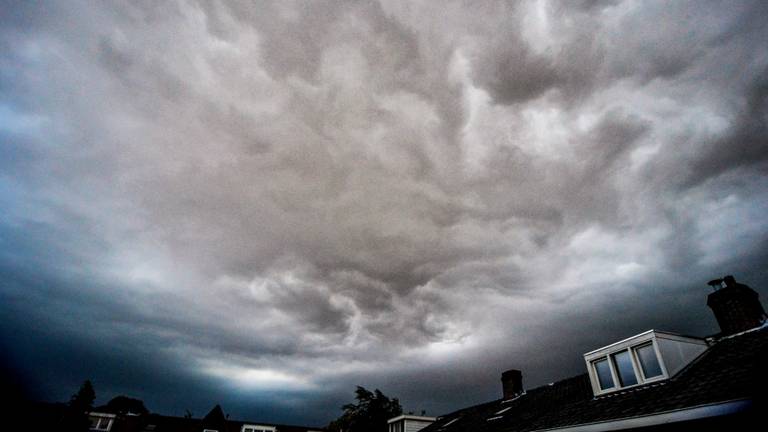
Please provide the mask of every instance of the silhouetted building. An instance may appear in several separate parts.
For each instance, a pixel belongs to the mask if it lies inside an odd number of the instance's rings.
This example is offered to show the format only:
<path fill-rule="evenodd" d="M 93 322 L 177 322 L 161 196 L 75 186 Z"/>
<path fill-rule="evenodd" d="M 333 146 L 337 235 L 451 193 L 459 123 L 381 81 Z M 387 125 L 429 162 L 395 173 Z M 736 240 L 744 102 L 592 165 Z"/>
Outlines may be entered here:
<path fill-rule="evenodd" d="M 287 425 L 257 421 L 229 420 L 220 406 L 216 405 L 204 418 L 193 418 L 169 416 L 148 413 L 145 411 L 138 413 L 116 409 L 109 406 L 101 406 L 88 413 L 91 432 L 267 432 L 323 432 L 325 428 L 315 427 Z M 53 403 L 32 402 L 28 404 L 27 415 L 34 418 L 33 426 L 22 430 L 61 430 L 61 420 L 65 414 L 67 408 L 65 404 Z"/>

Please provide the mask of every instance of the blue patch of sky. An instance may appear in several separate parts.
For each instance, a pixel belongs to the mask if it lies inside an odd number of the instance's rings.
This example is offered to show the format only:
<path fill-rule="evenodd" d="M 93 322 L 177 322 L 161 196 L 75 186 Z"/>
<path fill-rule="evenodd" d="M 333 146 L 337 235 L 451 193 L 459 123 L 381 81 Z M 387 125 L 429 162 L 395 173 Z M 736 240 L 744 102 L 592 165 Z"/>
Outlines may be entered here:
<path fill-rule="evenodd" d="M 0 104 L 0 130 L 8 133 L 30 135 L 36 135 L 40 133 L 41 129 L 45 122 L 45 117 L 37 114 L 29 114 L 21 113 L 17 111 L 5 104 Z"/>

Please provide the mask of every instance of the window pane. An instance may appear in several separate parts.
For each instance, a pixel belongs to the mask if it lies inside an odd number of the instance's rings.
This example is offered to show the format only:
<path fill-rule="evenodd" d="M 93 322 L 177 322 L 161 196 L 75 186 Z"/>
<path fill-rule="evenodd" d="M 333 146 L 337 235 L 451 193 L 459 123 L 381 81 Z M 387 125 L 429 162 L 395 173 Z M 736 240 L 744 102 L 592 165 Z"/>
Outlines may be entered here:
<path fill-rule="evenodd" d="M 629 351 L 623 351 L 613 355 L 614 365 L 615 365 L 621 386 L 630 386 L 638 383 L 637 379 L 634 372 Z"/>
<path fill-rule="evenodd" d="M 608 389 L 614 387 L 614 385 L 609 365 L 606 359 L 604 359 L 593 362 L 598 379 L 600 388 L 603 390 Z"/>
<path fill-rule="evenodd" d="M 635 349 L 645 377 L 648 378 L 656 377 L 662 375 L 662 372 L 654 349 L 652 343 L 638 347 Z"/>

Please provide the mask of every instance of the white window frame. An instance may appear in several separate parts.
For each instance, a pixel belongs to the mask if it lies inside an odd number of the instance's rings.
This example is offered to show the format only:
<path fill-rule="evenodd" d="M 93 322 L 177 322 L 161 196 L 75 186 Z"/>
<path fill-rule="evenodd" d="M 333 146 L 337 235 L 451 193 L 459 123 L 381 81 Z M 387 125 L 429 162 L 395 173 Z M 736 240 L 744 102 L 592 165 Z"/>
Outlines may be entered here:
<path fill-rule="evenodd" d="M 400 420 L 395 422 L 389 423 L 389 432 L 404 432 L 404 428 L 403 426 L 404 420 Z"/>
<path fill-rule="evenodd" d="M 667 379 L 669 375 L 660 350 L 655 331 L 651 330 L 588 353 L 584 355 L 594 394 L 597 396 L 646 384 Z M 645 377 L 637 354 L 636 349 L 649 344 L 652 345 L 661 370 L 661 375 L 649 378 Z M 637 383 L 632 385 L 622 386 L 613 356 L 623 351 L 629 351 L 631 362 Z M 607 360 L 614 386 L 606 389 L 601 389 L 595 365 L 599 360 Z"/>
<path fill-rule="evenodd" d="M 249 430 L 256 432 L 276 432 L 277 430 L 276 426 L 271 426 L 252 424 L 244 424 L 241 428 L 241 432 L 245 432 Z"/>
<path fill-rule="evenodd" d="M 96 431 L 101 431 L 105 432 L 110 431 L 112 426 L 113 426 L 114 420 L 116 416 L 114 414 L 100 413 L 88 413 L 89 421 L 90 421 L 91 416 L 98 419 L 96 427 L 90 427 L 89 425 L 89 430 Z M 106 427 L 101 427 L 103 421 L 107 421 Z"/>
<path fill-rule="evenodd" d="M 112 425 L 113 419 L 105 417 L 97 417 L 99 418 L 99 422 L 97 426 L 94 430 L 104 431 L 108 431 L 110 430 Z M 104 422 L 106 422 L 106 426 L 104 426 Z"/>

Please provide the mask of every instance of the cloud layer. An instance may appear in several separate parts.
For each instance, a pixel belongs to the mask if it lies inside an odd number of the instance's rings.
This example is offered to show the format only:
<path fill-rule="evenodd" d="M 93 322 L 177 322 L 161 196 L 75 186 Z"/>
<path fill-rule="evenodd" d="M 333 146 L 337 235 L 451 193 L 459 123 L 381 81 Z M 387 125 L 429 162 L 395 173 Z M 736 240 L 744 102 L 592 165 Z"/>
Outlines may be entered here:
<path fill-rule="evenodd" d="M 581 353 L 651 327 L 701 334 L 717 331 L 705 306 L 706 280 L 729 272 L 765 293 L 768 195 L 768 11 L 763 2 L 717 3 L 603 1 L 539 2 L 134 2 L 121 6 L 89 2 L 44 3 L 8 2 L 0 8 L 0 200 L 3 210 L 0 229 L 5 361 L 33 380 L 41 397 L 65 399 L 83 378 L 93 377 L 100 396 L 128 393 L 143 398 L 151 409 L 179 414 L 191 406 L 198 415 L 220 401 L 237 416 L 321 424 L 336 416 L 357 383 L 401 397 L 407 410 L 442 411 L 496 397 L 500 371 L 513 367 L 523 369 L 527 385 L 536 385 L 581 372 Z"/>

